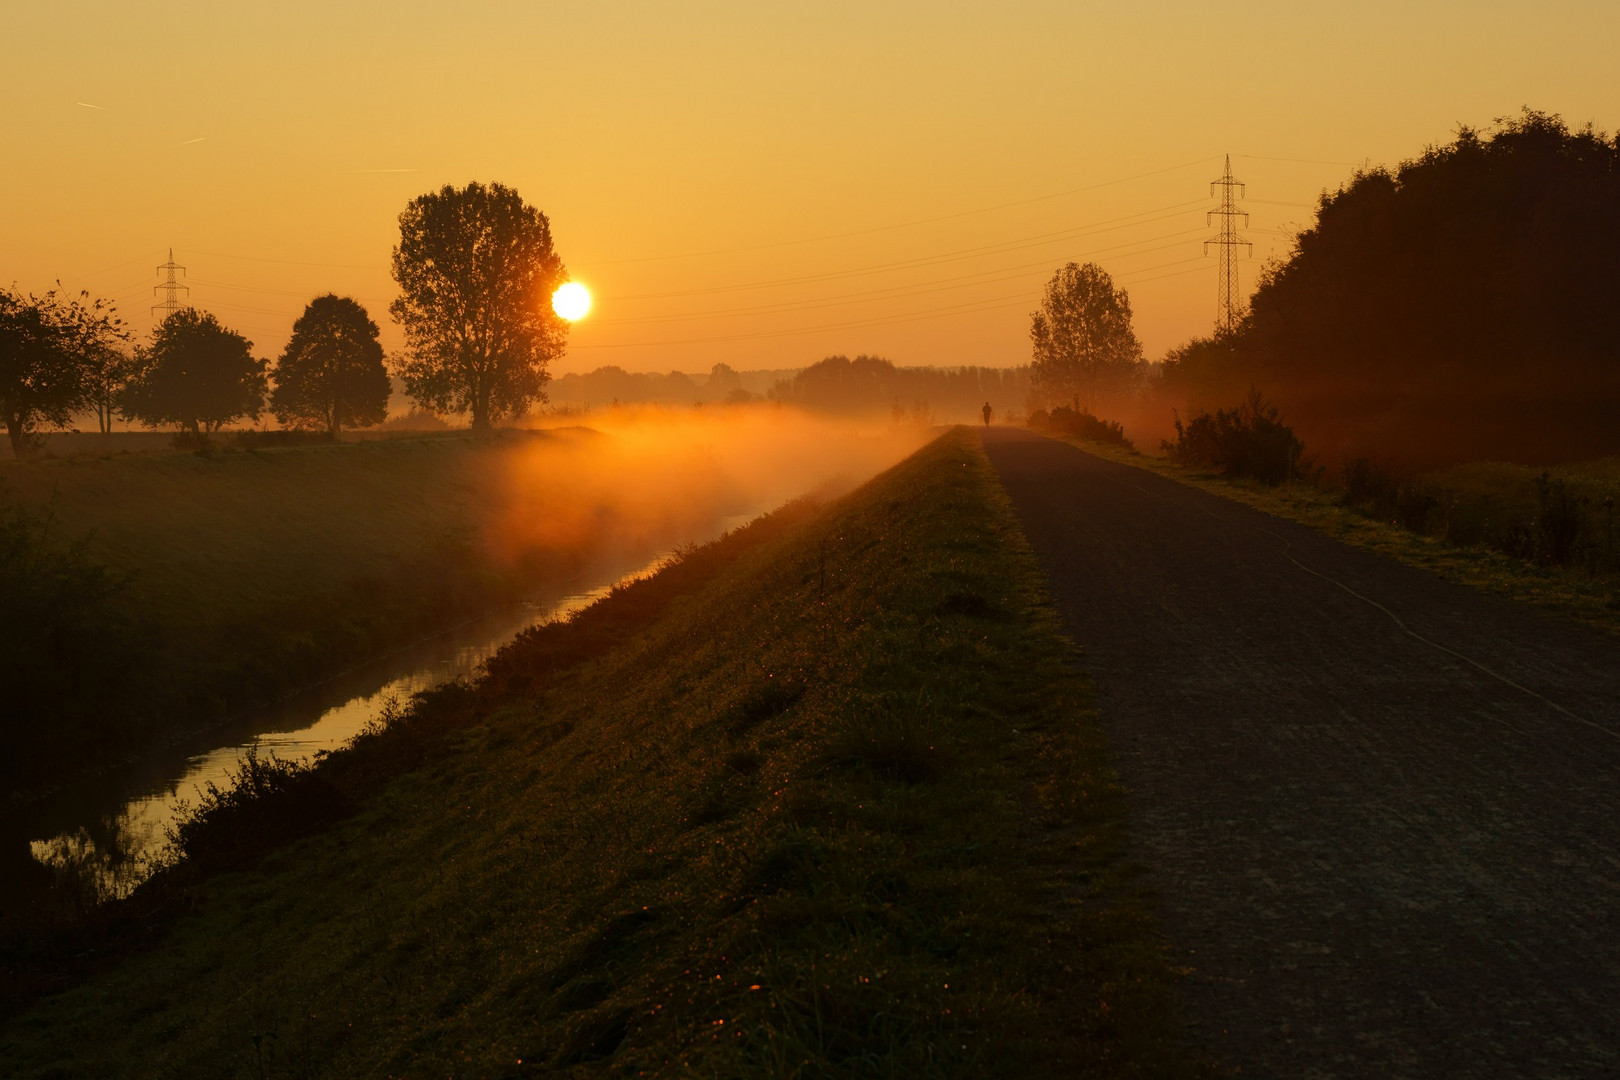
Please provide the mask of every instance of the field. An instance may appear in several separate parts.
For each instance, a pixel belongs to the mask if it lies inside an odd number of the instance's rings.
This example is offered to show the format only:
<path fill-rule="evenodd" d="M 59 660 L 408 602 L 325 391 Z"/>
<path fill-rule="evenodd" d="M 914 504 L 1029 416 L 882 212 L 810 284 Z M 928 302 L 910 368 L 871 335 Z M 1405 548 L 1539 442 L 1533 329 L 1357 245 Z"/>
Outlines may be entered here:
<path fill-rule="evenodd" d="M 1186 1074 L 1149 903 L 1124 857 L 1124 811 L 1072 647 L 1060 635 L 1036 565 L 975 438 L 958 430 L 834 505 L 789 508 L 613 596 L 570 623 L 527 634 L 498 657 L 483 684 L 438 692 L 322 768 L 349 814 L 243 870 L 177 869 L 158 882 L 176 898 L 163 944 L 11 1020 L 0 1032 L 8 1075 L 277 1076 L 356 1075 L 1054 1076 Z"/>
<path fill-rule="evenodd" d="M 4 738 L 12 764 L 27 754 L 31 769 L 0 785 L 33 784 L 139 750 L 153 738 L 220 718 L 502 604 L 512 604 L 540 585 L 561 586 L 595 562 L 647 556 L 749 503 L 709 463 L 671 454 L 667 467 L 689 478 L 660 503 L 626 483 L 594 484 L 584 462 L 624 463 L 623 441 L 581 427 L 474 438 L 455 434 L 333 444 L 89 456 L 0 464 L 0 511 L 24 514 L 36 527 L 6 534 L 36 549 L 76 553 L 67 565 L 34 569 L 10 547 L 3 569 L 36 610 L 4 627 L 24 667 L 61 676 L 32 694 L 18 692 Z"/>

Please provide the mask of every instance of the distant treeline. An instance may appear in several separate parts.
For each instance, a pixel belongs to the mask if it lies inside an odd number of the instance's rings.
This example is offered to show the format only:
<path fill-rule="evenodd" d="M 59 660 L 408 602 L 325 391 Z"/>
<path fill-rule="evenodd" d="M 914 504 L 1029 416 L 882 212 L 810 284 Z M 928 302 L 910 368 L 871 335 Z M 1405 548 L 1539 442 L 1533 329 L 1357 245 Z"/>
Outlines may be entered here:
<path fill-rule="evenodd" d="M 676 406 L 690 406 L 694 404 L 747 402 L 764 397 L 776 383 L 792 377 L 796 369 L 755 370 L 737 371 L 724 362 L 713 365 L 707 376 L 671 371 L 667 373 L 633 373 L 617 366 L 605 366 L 583 374 L 567 374 L 552 380 L 548 395 L 553 407 L 597 408 L 619 404 L 649 403 Z"/>
<path fill-rule="evenodd" d="M 1487 459 L 1542 464 L 1620 453 L 1620 141 L 1590 128 L 1572 131 L 1557 117 L 1528 111 L 1486 136 L 1465 128 L 1450 142 L 1398 167 L 1362 169 L 1339 190 L 1322 196 L 1315 223 L 1298 235 L 1295 254 L 1265 270 L 1240 329 L 1231 335 L 1193 341 L 1171 352 L 1161 370 L 1160 393 L 1184 412 L 1232 406 L 1256 386 L 1273 400 L 1322 464 L 1362 457 L 1413 466 Z"/>
<path fill-rule="evenodd" d="M 882 357 L 835 355 L 802 369 L 736 371 L 726 364 L 716 364 L 706 378 L 675 371 L 666 374 L 629 372 L 612 365 L 583 374 L 564 375 L 554 381 L 550 393 L 552 405 L 592 407 L 645 403 L 679 406 L 713 403 L 736 403 L 767 399 L 816 411 L 848 415 L 865 414 L 903 415 L 909 419 L 955 420 L 976 417 L 988 401 L 999 416 L 1024 409 L 1030 391 L 1029 368 L 952 367 L 899 367 Z"/>
<path fill-rule="evenodd" d="M 774 387 L 770 395 L 777 400 L 824 412 L 854 414 L 887 411 L 919 419 L 958 420 L 976 418 L 986 402 L 1000 415 L 1023 409 L 1030 392 L 1029 367 L 999 368 L 969 366 L 956 368 L 900 367 L 881 357 L 861 355 L 852 359 L 839 355 L 826 358 Z"/>

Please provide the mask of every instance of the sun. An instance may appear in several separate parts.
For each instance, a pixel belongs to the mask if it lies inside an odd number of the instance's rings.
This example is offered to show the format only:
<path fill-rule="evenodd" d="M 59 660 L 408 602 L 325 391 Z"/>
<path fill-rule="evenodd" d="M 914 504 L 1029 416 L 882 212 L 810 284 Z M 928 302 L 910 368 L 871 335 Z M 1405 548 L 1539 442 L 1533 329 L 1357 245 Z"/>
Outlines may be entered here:
<path fill-rule="evenodd" d="M 576 282 L 569 282 L 560 286 L 552 295 L 552 307 L 557 315 L 568 321 L 576 321 L 584 317 L 589 311 L 592 305 L 592 298 L 590 292 L 583 284 Z"/>

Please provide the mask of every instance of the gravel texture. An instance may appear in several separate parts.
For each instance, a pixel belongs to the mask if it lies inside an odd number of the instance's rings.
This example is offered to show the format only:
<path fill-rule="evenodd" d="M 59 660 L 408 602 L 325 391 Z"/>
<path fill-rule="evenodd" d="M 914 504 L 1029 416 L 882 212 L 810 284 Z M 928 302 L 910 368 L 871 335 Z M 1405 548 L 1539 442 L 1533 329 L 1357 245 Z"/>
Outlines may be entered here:
<path fill-rule="evenodd" d="M 1194 969 L 1184 983 L 1190 1040 L 1245 1077 L 1617 1077 L 1620 1062 L 1620 641 L 1338 543 L 1307 528 L 1025 432 L 990 428 L 984 444 L 1046 568 L 1068 628 L 1087 656 L 1117 766 L 1131 792 L 1135 853 L 1148 870 L 1177 962 Z"/>

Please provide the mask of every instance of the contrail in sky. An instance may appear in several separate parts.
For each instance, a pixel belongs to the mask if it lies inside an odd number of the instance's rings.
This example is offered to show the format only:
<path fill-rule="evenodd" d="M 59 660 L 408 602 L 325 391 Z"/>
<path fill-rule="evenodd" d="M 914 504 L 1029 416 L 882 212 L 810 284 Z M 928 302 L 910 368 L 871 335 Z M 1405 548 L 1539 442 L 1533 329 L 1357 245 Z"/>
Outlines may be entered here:
<path fill-rule="evenodd" d="M 364 173 L 368 174 L 375 173 L 381 174 L 388 173 L 409 173 L 419 171 L 415 168 L 382 168 L 378 169 L 363 169 L 355 170 L 356 173 Z"/>
<path fill-rule="evenodd" d="M 206 140 L 207 137 L 197 137 L 183 142 L 176 145 L 181 146 L 190 145 L 201 142 Z"/>
<path fill-rule="evenodd" d="M 86 102 L 80 101 L 75 103 L 82 107 L 88 108 L 100 111 L 104 111 L 104 107 Z"/>

